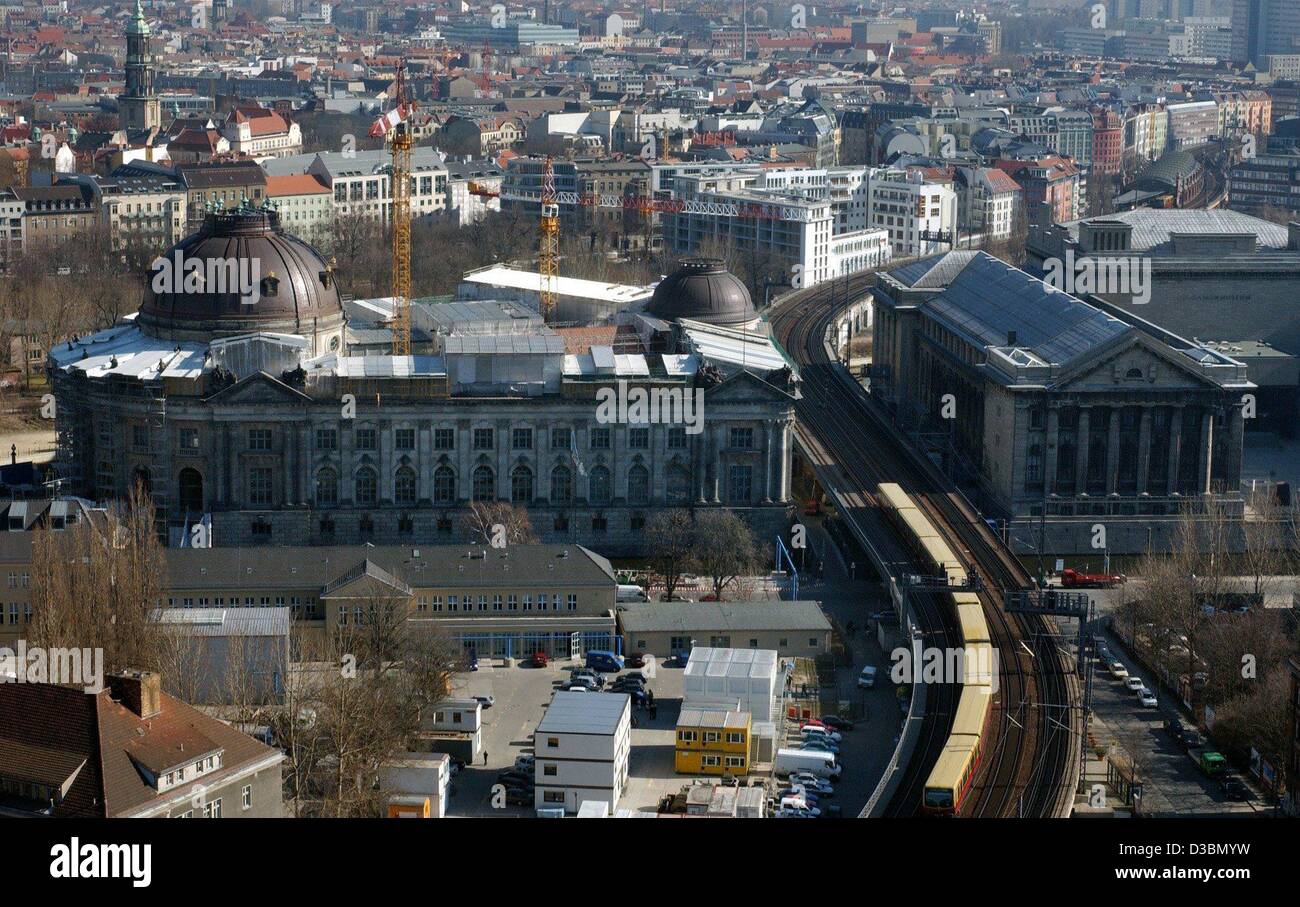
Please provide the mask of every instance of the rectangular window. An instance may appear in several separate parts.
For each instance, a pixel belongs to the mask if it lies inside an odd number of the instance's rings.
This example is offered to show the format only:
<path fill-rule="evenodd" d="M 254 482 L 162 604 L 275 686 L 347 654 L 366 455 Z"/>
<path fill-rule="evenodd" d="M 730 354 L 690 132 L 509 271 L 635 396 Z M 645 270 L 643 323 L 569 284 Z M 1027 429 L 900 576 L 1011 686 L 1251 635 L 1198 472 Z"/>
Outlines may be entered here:
<path fill-rule="evenodd" d="M 559 738 L 549 737 L 547 740 L 547 748 L 558 748 L 559 744 Z"/>
<path fill-rule="evenodd" d="M 330 451 L 336 450 L 338 445 L 338 433 L 336 429 L 330 428 L 318 428 L 315 432 L 315 443 L 316 449 Z"/>
<path fill-rule="evenodd" d="M 251 451 L 268 452 L 272 450 L 272 434 L 270 429 L 250 429 L 248 433 L 248 448 Z"/>
<path fill-rule="evenodd" d="M 543 765 L 543 775 L 553 777 L 558 775 L 558 765 Z"/>
<path fill-rule="evenodd" d="M 680 450 L 688 448 L 688 437 L 684 427 L 672 427 L 668 429 L 667 440 L 667 448 L 671 450 Z"/>
<path fill-rule="evenodd" d="M 512 431 L 512 449 L 519 450 L 524 450 L 531 449 L 533 445 L 533 430 L 530 428 L 514 428 Z"/>
<path fill-rule="evenodd" d="M 730 430 L 730 447 L 734 449 L 753 449 L 754 443 L 754 430 L 749 427 L 732 427 Z"/>
<path fill-rule="evenodd" d="M 743 464 L 732 464 L 729 469 L 728 492 L 728 502 L 735 504 L 747 504 L 752 502 L 753 494 L 753 470 L 751 466 Z"/>
<path fill-rule="evenodd" d="M 518 596 L 515 594 L 510 594 L 507 598 L 507 609 L 510 611 L 518 611 Z"/>
<path fill-rule="evenodd" d="M 577 611 L 577 595 L 573 593 L 568 593 L 566 602 L 568 611 Z"/>
<path fill-rule="evenodd" d="M 271 468 L 261 467 L 254 467 L 249 470 L 249 503 L 255 506 L 268 506 L 272 504 L 273 496 L 273 472 Z"/>
<path fill-rule="evenodd" d="M 565 801 L 565 793 L 562 791 L 544 791 L 544 803 L 556 803 L 563 804 Z"/>
<path fill-rule="evenodd" d="M 726 767 L 733 768 L 743 768 L 745 764 L 745 760 L 744 757 L 734 756 L 727 756 L 724 763 Z"/>
<path fill-rule="evenodd" d="M 179 435 L 179 444 L 182 451 L 190 451 L 199 449 L 199 434 L 197 429 L 181 429 Z"/>
<path fill-rule="evenodd" d="M 548 607 L 548 594 L 539 594 L 537 598 L 538 608 L 539 611 L 546 611 Z"/>
<path fill-rule="evenodd" d="M 530 612 L 533 610 L 533 601 L 531 595 L 525 595 L 523 599 L 523 611 Z"/>
<path fill-rule="evenodd" d="M 250 809 L 252 805 L 252 790 L 251 785 L 245 785 L 242 790 L 242 805 L 243 809 Z"/>
<path fill-rule="evenodd" d="M 703 742 L 708 743 L 715 743 L 720 740 L 720 736 L 719 732 L 707 731 L 703 735 Z"/>
<path fill-rule="evenodd" d="M 493 611 L 499 611 L 503 610 L 503 605 L 502 596 L 499 594 L 493 594 Z"/>
<path fill-rule="evenodd" d="M 394 438 L 395 440 L 395 449 L 402 451 L 411 451 L 415 449 L 415 430 L 410 428 L 401 428 L 395 430 Z"/>
<path fill-rule="evenodd" d="M 716 767 L 721 764 L 721 760 L 719 756 L 715 755 L 705 755 L 701 757 L 701 763 L 703 766 Z"/>
<path fill-rule="evenodd" d="M 590 429 L 590 448 L 593 450 L 607 450 L 611 449 L 611 432 L 609 428 L 605 427 L 599 427 Z"/>
<path fill-rule="evenodd" d="M 630 449 L 639 450 L 644 450 L 649 449 L 650 443 L 650 429 L 647 427 L 631 427 L 628 432 L 628 445 Z"/>
<path fill-rule="evenodd" d="M 740 733 L 728 732 L 726 735 L 726 742 L 730 744 L 742 744 L 744 741 L 744 735 Z"/>
<path fill-rule="evenodd" d="M 371 428 L 360 428 L 355 430 L 356 449 L 364 451 L 373 451 L 377 449 L 377 433 L 375 429 Z"/>
<path fill-rule="evenodd" d="M 566 450 L 570 448 L 572 443 L 571 438 L 571 429 L 566 427 L 552 427 L 550 433 L 550 445 L 552 449 Z"/>
<path fill-rule="evenodd" d="M 455 450 L 455 430 L 450 428 L 435 428 L 433 434 L 433 445 L 435 450 L 444 451 Z"/>
<path fill-rule="evenodd" d="M 473 431 L 473 450 L 485 451 L 494 449 L 494 430 L 491 428 L 475 428 Z"/>

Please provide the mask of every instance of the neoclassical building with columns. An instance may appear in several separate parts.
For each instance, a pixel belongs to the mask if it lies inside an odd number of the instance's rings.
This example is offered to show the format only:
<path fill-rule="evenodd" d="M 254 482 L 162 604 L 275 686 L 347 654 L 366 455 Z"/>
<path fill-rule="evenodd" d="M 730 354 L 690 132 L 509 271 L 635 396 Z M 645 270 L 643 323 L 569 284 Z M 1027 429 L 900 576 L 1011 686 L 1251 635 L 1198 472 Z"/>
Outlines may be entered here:
<path fill-rule="evenodd" d="M 925 258 L 879 275 L 871 296 L 874 308 L 872 391 L 909 430 L 950 438 L 957 471 L 978 484 L 986 516 L 1005 521 L 1015 550 L 1048 554 L 1095 553 L 1094 539 L 1101 538 L 1108 553 L 1137 553 L 1166 544 L 1176 516 L 1187 507 L 1203 510 L 1208 500 L 1241 514 L 1240 481 L 1244 418 L 1249 415 L 1252 389 L 1244 365 L 1217 351 L 1141 322 L 1126 323 L 983 252 L 959 251 Z"/>
<path fill-rule="evenodd" d="M 788 368 L 718 361 L 691 346 L 676 319 L 685 319 L 723 347 L 747 341 L 733 326 L 753 315 L 752 303 L 737 279 L 707 264 L 666 280 L 647 311 L 620 333 L 620 346 L 581 344 L 499 302 L 455 303 L 456 326 L 418 335 L 412 356 L 348 355 L 357 335 L 374 336 L 374 325 L 349 325 L 332 269 L 305 243 L 283 231 L 273 208 L 246 208 L 208 215 L 201 230 L 176 247 L 186 258 L 257 260 L 261 287 L 252 305 L 233 293 L 147 293 L 139 312 L 113 328 L 57 346 L 48 359 L 57 404 L 58 468 L 63 490 L 100 501 L 124 498 L 138 482 L 147 487 L 176 544 L 192 538 L 197 524 L 213 545 L 425 544 L 467 540 L 473 502 L 509 501 L 526 508 L 541 541 L 580 543 L 607 553 L 638 553 L 648 517 L 661 507 L 726 508 L 739 513 L 765 539 L 784 529 L 790 509 L 790 467 L 796 381 Z M 599 404 L 600 389 L 622 387 L 701 395 L 700 420 L 653 412 L 648 421 L 612 420 Z"/>

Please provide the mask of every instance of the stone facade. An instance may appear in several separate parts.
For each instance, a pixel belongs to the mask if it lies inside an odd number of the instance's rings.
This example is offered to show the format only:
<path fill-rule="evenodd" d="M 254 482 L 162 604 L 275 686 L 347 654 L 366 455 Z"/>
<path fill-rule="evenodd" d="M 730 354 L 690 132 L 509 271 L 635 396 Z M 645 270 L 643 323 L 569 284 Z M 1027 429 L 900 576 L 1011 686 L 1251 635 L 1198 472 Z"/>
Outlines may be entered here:
<path fill-rule="evenodd" d="M 260 372 L 208 396 L 171 395 L 113 380 L 54 373 L 62 441 L 83 467 L 72 483 L 97 499 L 124 497 L 141 478 L 178 526 L 210 513 L 214 545 L 396 544 L 461 540 L 471 500 L 503 500 L 526 504 L 535 531 L 543 541 L 584 543 L 603 551 L 638 551 L 645 520 L 658 508 L 723 506 L 742 514 L 763 538 L 780 531 L 788 516 L 793 397 L 746 371 L 706 390 L 704 430 L 696 436 L 670 425 L 599 424 L 594 393 L 568 388 L 555 398 L 485 398 L 445 397 L 411 400 L 357 397 L 355 418 L 343 418 L 338 396 L 321 400 Z"/>

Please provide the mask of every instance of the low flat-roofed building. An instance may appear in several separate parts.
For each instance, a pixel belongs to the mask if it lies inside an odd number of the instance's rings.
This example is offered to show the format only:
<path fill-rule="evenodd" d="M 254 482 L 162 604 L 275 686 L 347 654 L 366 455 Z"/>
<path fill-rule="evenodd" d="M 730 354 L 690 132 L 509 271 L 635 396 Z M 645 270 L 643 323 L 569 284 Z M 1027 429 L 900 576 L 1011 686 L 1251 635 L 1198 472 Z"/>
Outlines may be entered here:
<path fill-rule="evenodd" d="M 682 708 L 676 727 L 675 772 L 682 774 L 745 775 L 749 771 L 751 715 L 744 711 Z"/>
<path fill-rule="evenodd" d="M 586 693 L 559 690 L 554 696 L 534 734 L 536 808 L 562 808 L 569 813 L 577 813 L 585 801 L 605 802 L 614 811 L 627 783 L 631 741 L 631 698 L 625 693 Z"/>
<path fill-rule="evenodd" d="M 619 605 L 618 620 L 626 652 L 639 651 L 666 657 L 678 653 L 689 653 L 695 645 L 723 648 L 771 649 L 783 657 L 816 657 L 830 651 L 831 625 L 817 601 L 751 601 L 747 602 L 679 602 L 623 603 Z"/>
<path fill-rule="evenodd" d="M 553 321 L 560 323 L 593 324 L 607 321 L 620 311 L 640 309 L 653 295 L 654 287 L 626 285 L 569 277 L 555 277 L 552 284 L 556 305 Z M 546 280 L 539 272 L 522 270 L 500 265 L 493 265 L 465 274 L 458 289 L 457 296 L 463 300 L 502 299 L 518 302 L 536 311 Z"/>
<path fill-rule="evenodd" d="M 177 688 L 185 690 L 184 698 L 195 704 L 229 704 L 232 688 L 266 701 L 281 701 L 290 662 L 290 609 L 285 607 L 174 608 L 155 610 L 153 617 L 174 640 L 173 650 L 192 670 Z"/>

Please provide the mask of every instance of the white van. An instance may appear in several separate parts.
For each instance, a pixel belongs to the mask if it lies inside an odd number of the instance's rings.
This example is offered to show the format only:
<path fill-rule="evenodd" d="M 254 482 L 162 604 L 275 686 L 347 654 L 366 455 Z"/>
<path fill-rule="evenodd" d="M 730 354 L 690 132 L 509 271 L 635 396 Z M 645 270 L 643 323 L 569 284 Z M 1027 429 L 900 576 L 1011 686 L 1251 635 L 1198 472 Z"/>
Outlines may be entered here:
<path fill-rule="evenodd" d="M 819 750 L 779 749 L 774 760 L 774 770 L 777 775 L 785 776 L 796 771 L 807 771 L 818 777 L 834 781 L 839 779 L 842 769 L 835 759 L 835 754 Z"/>
<path fill-rule="evenodd" d="M 644 590 L 640 586 L 632 584 L 618 584 L 616 594 L 616 602 L 648 602 L 648 596 Z"/>

